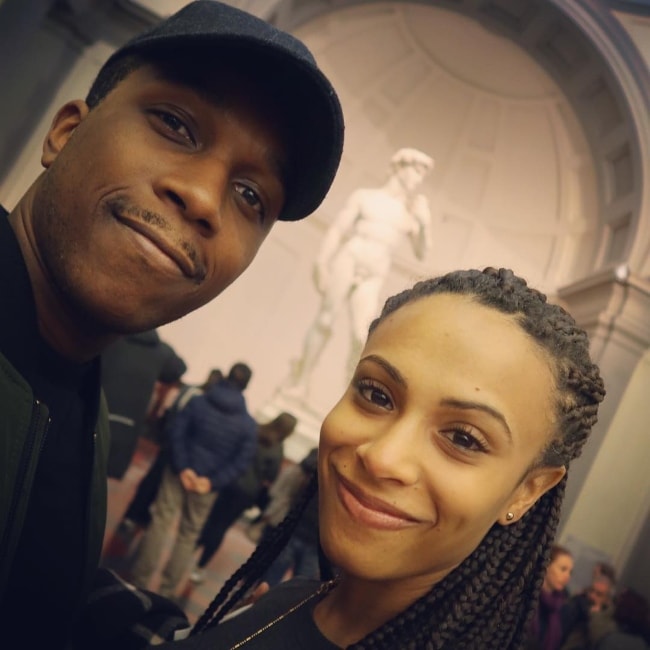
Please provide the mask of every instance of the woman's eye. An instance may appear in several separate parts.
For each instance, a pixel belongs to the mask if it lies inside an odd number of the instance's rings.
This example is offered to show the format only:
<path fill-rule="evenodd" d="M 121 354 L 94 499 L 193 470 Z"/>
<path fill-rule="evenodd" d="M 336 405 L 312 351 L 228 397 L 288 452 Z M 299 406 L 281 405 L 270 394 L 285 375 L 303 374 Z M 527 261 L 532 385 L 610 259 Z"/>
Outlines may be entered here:
<path fill-rule="evenodd" d="M 189 141 L 194 143 L 194 139 L 189 129 L 183 121 L 179 117 L 172 113 L 165 111 L 158 110 L 153 112 L 169 130 Z"/>
<path fill-rule="evenodd" d="M 391 399 L 381 387 L 369 381 L 360 381 L 358 384 L 358 391 L 362 398 L 375 405 L 385 409 L 392 410 L 393 406 Z"/>
<path fill-rule="evenodd" d="M 247 185 L 240 183 L 234 183 L 235 191 L 242 197 L 246 204 L 255 210 L 263 218 L 265 214 L 264 204 L 257 193 Z"/>
<path fill-rule="evenodd" d="M 463 428 L 459 427 L 444 433 L 449 441 L 455 446 L 464 450 L 470 451 L 483 452 L 487 452 L 487 446 L 485 442 L 476 437 L 469 431 Z"/>

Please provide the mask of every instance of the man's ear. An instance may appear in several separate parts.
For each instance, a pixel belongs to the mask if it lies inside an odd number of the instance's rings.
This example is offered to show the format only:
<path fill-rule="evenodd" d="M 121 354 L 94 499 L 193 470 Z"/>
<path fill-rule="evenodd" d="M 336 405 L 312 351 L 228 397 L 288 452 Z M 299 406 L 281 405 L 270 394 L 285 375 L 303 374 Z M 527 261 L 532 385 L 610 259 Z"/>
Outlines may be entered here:
<path fill-rule="evenodd" d="M 44 141 L 41 163 L 45 169 L 49 167 L 69 140 L 72 134 L 76 128 L 86 116 L 89 111 L 88 105 L 82 100 L 75 100 L 67 103 L 60 108 L 56 114 Z"/>
<path fill-rule="evenodd" d="M 546 466 L 536 468 L 530 471 L 513 493 L 513 497 L 507 510 L 500 516 L 498 520 L 501 525 L 507 525 L 518 521 L 536 502 L 541 496 L 560 482 L 566 473 L 566 467 L 562 466 L 556 467 Z"/>

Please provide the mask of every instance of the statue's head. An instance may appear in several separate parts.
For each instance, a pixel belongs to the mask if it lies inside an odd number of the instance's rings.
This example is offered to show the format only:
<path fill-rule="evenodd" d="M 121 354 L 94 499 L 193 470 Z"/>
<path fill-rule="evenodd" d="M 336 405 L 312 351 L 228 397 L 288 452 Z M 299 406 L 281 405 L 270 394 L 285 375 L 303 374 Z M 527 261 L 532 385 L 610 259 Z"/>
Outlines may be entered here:
<path fill-rule="evenodd" d="M 390 163 L 391 175 L 398 177 L 404 187 L 407 191 L 411 191 L 420 185 L 427 173 L 431 171 L 434 165 L 434 160 L 426 154 L 414 148 L 401 148 L 391 158 Z"/>

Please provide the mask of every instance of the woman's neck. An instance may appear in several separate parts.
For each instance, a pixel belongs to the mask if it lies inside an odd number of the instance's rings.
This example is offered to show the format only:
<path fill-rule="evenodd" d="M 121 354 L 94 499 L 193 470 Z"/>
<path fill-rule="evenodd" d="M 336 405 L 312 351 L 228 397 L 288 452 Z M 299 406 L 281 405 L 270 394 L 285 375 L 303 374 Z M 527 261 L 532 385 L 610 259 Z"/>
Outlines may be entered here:
<path fill-rule="evenodd" d="M 341 647 L 346 647 L 360 640 L 406 609 L 419 598 L 431 589 L 431 580 L 406 584 L 390 582 L 367 581 L 343 575 L 338 584 L 314 609 L 314 619 L 321 632 L 328 640 Z"/>

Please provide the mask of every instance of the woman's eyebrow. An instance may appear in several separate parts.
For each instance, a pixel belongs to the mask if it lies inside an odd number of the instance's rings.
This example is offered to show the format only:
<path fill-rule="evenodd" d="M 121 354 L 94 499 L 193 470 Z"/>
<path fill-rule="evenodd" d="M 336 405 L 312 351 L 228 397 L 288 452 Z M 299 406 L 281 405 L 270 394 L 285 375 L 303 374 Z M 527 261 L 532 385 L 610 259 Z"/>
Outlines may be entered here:
<path fill-rule="evenodd" d="M 448 398 L 441 401 L 442 405 L 463 410 L 478 410 L 486 413 L 501 422 L 511 445 L 513 441 L 512 434 L 504 415 L 492 407 L 486 404 L 477 402 Z"/>
<path fill-rule="evenodd" d="M 408 388 L 408 384 L 402 374 L 395 367 L 382 357 L 377 355 L 371 354 L 361 359 L 361 362 L 369 361 L 375 363 L 380 366 L 389 374 L 392 379 L 404 388 Z"/>

